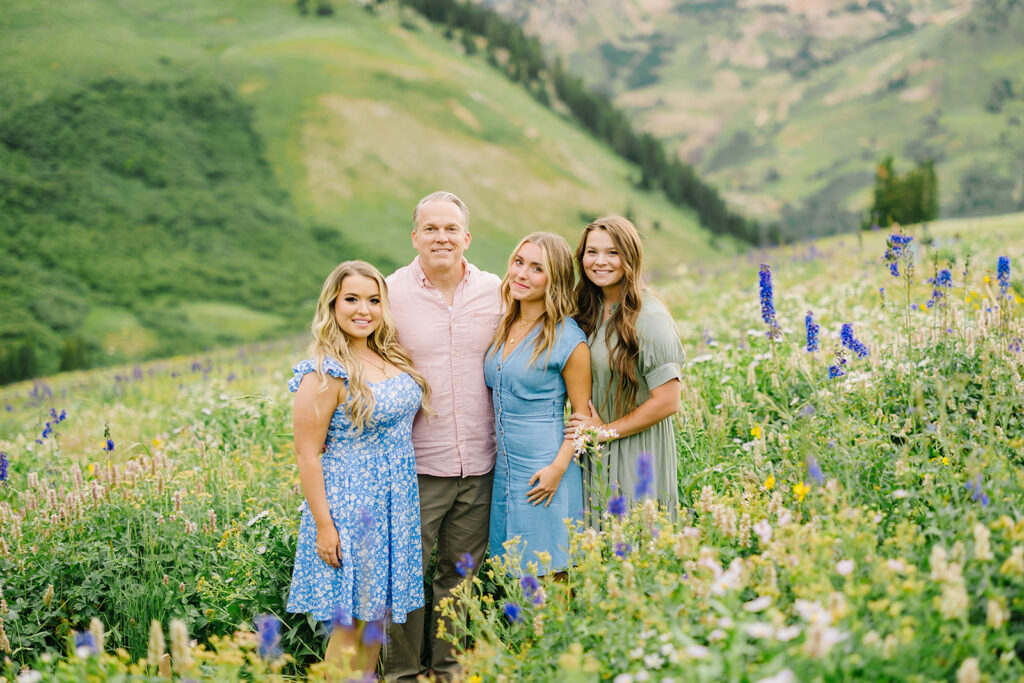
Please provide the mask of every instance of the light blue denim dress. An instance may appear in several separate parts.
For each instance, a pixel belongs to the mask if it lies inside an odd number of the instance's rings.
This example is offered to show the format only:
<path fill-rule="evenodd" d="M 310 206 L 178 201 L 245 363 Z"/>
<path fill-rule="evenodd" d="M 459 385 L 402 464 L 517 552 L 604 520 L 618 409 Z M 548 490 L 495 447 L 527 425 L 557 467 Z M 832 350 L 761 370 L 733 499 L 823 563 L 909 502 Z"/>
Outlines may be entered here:
<path fill-rule="evenodd" d="M 536 552 L 551 553 L 551 566 L 538 565 L 541 574 L 565 569 L 569 565 L 566 519 L 583 520 L 582 470 L 575 461 L 570 464 L 550 505 L 533 505 L 527 499 L 531 478 L 537 471 L 553 462 L 563 441 L 567 390 L 561 373 L 571 353 L 586 337 L 571 317 L 558 324 L 556 341 L 550 353 L 542 353 L 533 364 L 529 363 L 539 331 L 537 327 L 503 360 L 504 343 L 487 356 L 484 368 L 486 384 L 491 388 L 495 417 L 497 456 L 494 473 L 488 552 L 493 555 L 504 554 L 503 544 L 510 539 L 519 536 L 523 572 L 528 562 L 537 560 Z"/>

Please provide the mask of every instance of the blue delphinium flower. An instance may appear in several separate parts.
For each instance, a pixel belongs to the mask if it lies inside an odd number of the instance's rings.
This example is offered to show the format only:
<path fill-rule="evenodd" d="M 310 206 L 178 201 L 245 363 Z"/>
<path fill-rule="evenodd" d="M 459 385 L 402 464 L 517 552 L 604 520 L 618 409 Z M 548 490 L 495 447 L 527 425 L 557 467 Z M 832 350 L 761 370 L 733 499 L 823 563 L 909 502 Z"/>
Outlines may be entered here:
<path fill-rule="evenodd" d="M 648 452 L 642 452 L 638 457 L 636 466 L 637 470 L 636 497 L 639 499 L 653 494 L 654 484 L 653 456 Z"/>
<path fill-rule="evenodd" d="M 844 352 L 841 347 L 837 346 L 833 348 L 833 352 L 835 359 L 835 364 L 829 366 L 828 371 L 828 375 L 829 379 L 835 379 L 844 376 L 846 373 L 844 368 L 847 362 Z"/>
<path fill-rule="evenodd" d="M 761 313 L 762 319 L 769 328 L 767 333 L 769 338 L 773 338 L 777 329 L 776 316 L 774 301 L 772 277 L 769 264 L 761 264 L 759 271 L 759 282 Z"/>
<path fill-rule="evenodd" d="M 806 341 L 806 352 L 813 352 L 819 350 L 820 325 L 813 321 L 813 311 L 808 311 L 805 317 Z"/>
<path fill-rule="evenodd" d="M 74 632 L 74 646 L 75 652 L 80 658 L 84 658 L 98 654 L 98 652 L 93 634 L 90 631 Z"/>
<path fill-rule="evenodd" d="M 41 434 L 41 438 L 45 440 L 47 438 L 53 434 L 53 430 L 52 423 L 48 421 L 45 424 Z"/>
<path fill-rule="evenodd" d="M 629 554 L 632 550 L 632 546 L 629 544 L 621 541 L 615 543 L 613 551 L 616 556 L 622 558 Z"/>
<path fill-rule="evenodd" d="M 343 629 L 348 629 L 352 628 L 353 622 L 349 610 L 343 605 L 339 604 L 335 609 L 329 623 L 330 631 L 340 628 Z"/>
<path fill-rule="evenodd" d="M 522 608 L 517 603 L 511 602 L 505 602 L 503 608 L 503 613 L 506 619 L 511 623 L 517 623 L 522 621 Z"/>
<path fill-rule="evenodd" d="M 260 614 L 255 619 L 255 623 L 258 637 L 259 647 L 259 655 L 265 659 L 274 660 L 282 655 L 280 644 L 281 638 L 281 622 L 279 618 L 270 614 Z"/>
<path fill-rule="evenodd" d="M 983 489 L 983 480 L 980 474 L 975 479 L 965 483 L 965 488 L 970 491 L 972 500 L 980 503 L 983 507 L 987 507 L 990 503 L 990 499 Z"/>
<path fill-rule="evenodd" d="M 841 339 L 843 346 L 855 352 L 857 356 L 861 358 L 868 356 L 869 354 L 867 347 L 860 341 L 854 337 L 852 325 L 848 323 L 844 323 L 841 329 Z"/>
<path fill-rule="evenodd" d="M 115 448 L 114 442 L 111 438 L 107 438 L 103 450 L 106 452 L 112 452 Z"/>
<path fill-rule="evenodd" d="M 4 451 L 0 451 L 0 483 L 7 484 L 8 476 L 9 461 L 7 455 Z"/>
<path fill-rule="evenodd" d="M 628 510 L 628 505 L 625 496 L 620 495 L 610 499 L 608 508 L 610 513 L 617 516 L 622 516 L 626 514 Z"/>
<path fill-rule="evenodd" d="M 456 563 L 456 570 L 460 576 L 465 577 L 475 566 L 473 558 L 470 553 L 467 552 L 462 554 L 461 558 Z"/>
<path fill-rule="evenodd" d="M 520 579 L 520 586 L 525 596 L 533 601 L 539 590 L 540 584 L 537 578 L 531 575 L 527 574 Z"/>
<path fill-rule="evenodd" d="M 1006 256 L 999 256 L 997 263 L 997 280 L 999 285 L 1001 297 L 1005 297 L 1007 293 L 1010 283 L 1010 259 Z"/>
<path fill-rule="evenodd" d="M 368 621 L 364 626 L 361 639 L 364 646 L 373 646 L 386 643 L 387 637 L 386 630 L 382 620 Z"/>
<path fill-rule="evenodd" d="M 887 240 L 887 247 L 883 259 L 888 265 L 890 272 L 893 277 L 899 277 L 900 273 L 898 265 L 900 260 L 904 257 L 906 246 L 911 242 L 913 238 L 899 233 L 892 233 Z"/>
<path fill-rule="evenodd" d="M 823 483 L 825 481 L 825 477 L 815 457 L 809 456 L 807 460 L 807 468 L 809 477 L 819 484 Z"/>
<path fill-rule="evenodd" d="M 935 277 L 928 280 L 933 286 L 932 295 L 926 305 L 930 309 L 938 304 L 944 305 L 946 291 L 952 287 L 952 277 L 950 269 L 943 269 L 937 272 Z"/>

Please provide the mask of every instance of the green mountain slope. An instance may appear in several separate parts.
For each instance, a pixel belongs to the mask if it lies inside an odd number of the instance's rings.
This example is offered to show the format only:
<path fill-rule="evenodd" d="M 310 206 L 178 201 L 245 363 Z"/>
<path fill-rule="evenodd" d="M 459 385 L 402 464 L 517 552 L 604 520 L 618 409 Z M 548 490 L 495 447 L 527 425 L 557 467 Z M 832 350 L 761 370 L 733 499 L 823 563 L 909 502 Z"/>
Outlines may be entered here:
<path fill-rule="evenodd" d="M 303 329 L 322 278 L 340 259 L 366 257 L 387 270 L 411 259 L 410 212 L 418 197 L 441 186 L 457 192 L 471 205 L 474 240 L 469 256 L 486 269 L 501 271 L 510 249 L 523 234 L 538 229 L 558 231 L 573 241 L 587 220 L 604 212 L 631 213 L 646 238 L 653 270 L 667 269 L 680 259 L 705 258 L 717 248 L 689 213 L 681 212 L 658 195 L 636 191 L 631 181 L 636 171 L 476 57 L 468 57 L 420 18 L 385 4 L 373 13 L 356 4 L 337 4 L 333 17 L 301 16 L 287 0 L 154 3 L 140 1 L 17 2 L 0 14 L 0 220 L 0 369 L 23 365 L 33 353 L 38 371 L 176 352 L 212 344 L 266 337 Z"/>
<path fill-rule="evenodd" d="M 865 210 L 875 163 L 890 152 L 900 159 L 937 160 L 945 215 L 1008 211 L 1024 207 L 1024 41 L 1024 3 L 1014 0 L 677 0 L 483 0 L 521 23 L 597 87 L 606 88 L 640 125 L 670 143 L 720 187 L 730 201 L 759 216 L 779 215 L 786 204 L 812 203 L 829 210 Z"/>

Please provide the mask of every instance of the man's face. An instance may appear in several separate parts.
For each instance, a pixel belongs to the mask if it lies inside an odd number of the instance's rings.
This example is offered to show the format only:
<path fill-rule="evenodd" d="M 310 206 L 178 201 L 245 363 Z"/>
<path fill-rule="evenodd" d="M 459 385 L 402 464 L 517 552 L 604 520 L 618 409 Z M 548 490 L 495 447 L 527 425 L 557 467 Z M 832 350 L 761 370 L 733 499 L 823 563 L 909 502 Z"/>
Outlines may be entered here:
<path fill-rule="evenodd" d="M 421 265 L 435 271 L 449 271 L 461 266 L 463 253 L 471 241 L 471 237 L 465 225 L 461 211 L 453 202 L 442 200 L 428 202 L 420 208 L 412 236 L 412 243 L 420 255 Z"/>

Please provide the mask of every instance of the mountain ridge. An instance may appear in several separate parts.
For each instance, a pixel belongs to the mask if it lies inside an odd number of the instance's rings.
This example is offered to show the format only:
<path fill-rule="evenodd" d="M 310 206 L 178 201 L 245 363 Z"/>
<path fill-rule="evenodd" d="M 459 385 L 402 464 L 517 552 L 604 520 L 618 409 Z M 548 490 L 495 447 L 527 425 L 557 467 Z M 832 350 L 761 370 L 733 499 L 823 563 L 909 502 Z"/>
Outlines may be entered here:
<path fill-rule="evenodd" d="M 933 158 L 938 162 L 945 215 L 1002 212 L 1024 208 L 1024 139 L 1019 122 L 1024 118 L 1024 82 L 1020 78 L 1024 49 L 1014 37 L 1024 34 L 1024 5 L 1016 0 L 876 0 L 811 2 L 770 0 L 734 1 L 636 0 L 620 3 L 595 0 L 581 13 L 579 3 L 544 0 L 483 0 L 486 4 L 517 20 L 593 86 L 605 89 L 642 129 L 654 133 L 716 183 L 729 201 L 755 215 L 773 217 L 815 200 L 855 220 L 866 211 L 874 164 L 890 153 L 908 162 Z M 985 197 L 971 196 L 985 187 L 991 188 Z"/>

